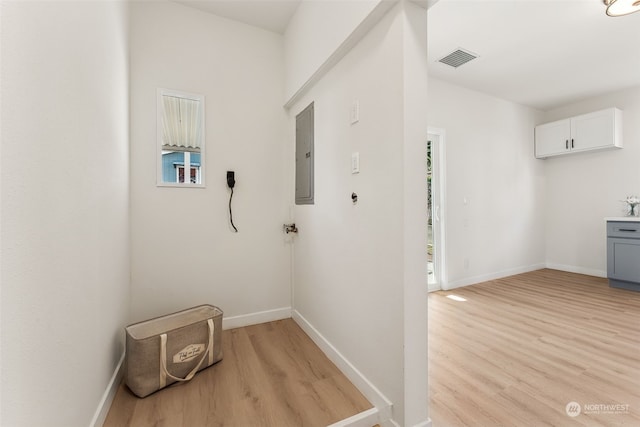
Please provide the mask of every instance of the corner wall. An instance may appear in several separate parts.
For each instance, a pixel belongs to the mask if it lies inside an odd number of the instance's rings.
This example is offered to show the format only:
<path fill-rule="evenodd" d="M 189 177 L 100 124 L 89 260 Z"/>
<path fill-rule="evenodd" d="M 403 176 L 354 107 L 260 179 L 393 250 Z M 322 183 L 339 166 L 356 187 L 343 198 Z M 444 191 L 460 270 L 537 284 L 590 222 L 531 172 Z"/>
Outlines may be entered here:
<path fill-rule="evenodd" d="M 624 148 L 575 154 L 544 159 L 546 179 L 546 259 L 548 267 L 602 277 L 606 277 L 606 232 L 605 217 L 624 216 L 624 199 L 630 195 L 640 195 L 640 112 L 640 86 L 586 100 L 546 112 L 538 123 L 544 123 L 615 106 L 623 111 L 623 138 Z"/>
<path fill-rule="evenodd" d="M 90 424 L 124 349 L 122 329 L 128 320 L 129 306 L 128 18 L 128 5 L 123 2 L 2 2 L 1 42 L 2 142 L 1 188 L 2 374 L 2 426 L 85 426 Z"/>
<path fill-rule="evenodd" d="M 149 1 L 131 3 L 131 125 L 132 316 L 134 321 L 156 316 L 204 303 L 218 305 L 228 317 L 241 318 L 234 325 L 290 316 L 290 248 L 284 237 L 282 226 L 289 216 L 286 200 L 284 162 L 286 115 L 282 107 L 284 66 L 282 40 L 280 35 L 174 3 Z M 158 87 L 205 94 L 206 189 L 156 187 L 156 91 Z M 226 185 L 226 170 L 236 171 L 236 186 L 232 204 L 234 221 L 239 231 L 235 234 L 229 224 L 229 191 Z M 250 315 L 264 311 L 272 311 L 259 319 Z"/>
<path fill-rule="evenodd" d="M 545 205 L 545 162 L 533 158 L 533 130 L 540 113 L 530 108 L 438 80 L 429 78 L 429 125 L 447 130 L 444 148 L 446 152 L 446 205 L 444 210 L 446 249 L 446 276 L 449 282 L 442 285 L 446 289 L 466 285 L 544 267 Z"/>
<path fill-rule="evenodd" d="M 381 425 L 427 425 L 427 330 L 426 317 L 427 281 L 426 260 L 414 262 L 426 252 L 426 149 L 427 127 L 425 99 L 426 72 L 420 59 L 426 55 L 421 42 L 426 45 L 426 11 L 402 1 L 388 13 L 332 68 L 291 107 L 288 132 L 290 142 L 289 159 L 291 183 L 294 179 L 295 116 L 310 103 L 315 102 L 315 205 L 294 206 L 295 218 L 299 231 L 295 238 L 294 317 L 311 327 L 364 378 L 393 406 L 391 412 L 381 413 Z M 350 121 L 350 110 L 354 100 L 360 101 L 360 120 L 353 125 Z M 353 151 L 360 154 L 360 174 L 351 174 L 350 161 Z M 356 205 L 351 200 L 352 191 L 359 195 Z"/>
<path fill-rule="evenodd" d="M 427 159 L 428 117 L 427 10 L 409 2 L 403 2 L 403 94 L 404 98 L 403 185 L 403 209 L 404 305 L 403 351 L 404 355 L 404 425 L 425 427 L 429 424 L 428 391 L 428 301 L 426 297 L 428 273 L 426 259 L 428 239 L 426 221 L 428 216 Z"/>
<path fill-rule="evenodd" d="M 356 1 L 305 1 L 300 3 L 287 28 L 284 39 L 285 59 L 285 99 L 290 99 L 343 43 L 353 31 L 382 0 L 358 0 Z"/>

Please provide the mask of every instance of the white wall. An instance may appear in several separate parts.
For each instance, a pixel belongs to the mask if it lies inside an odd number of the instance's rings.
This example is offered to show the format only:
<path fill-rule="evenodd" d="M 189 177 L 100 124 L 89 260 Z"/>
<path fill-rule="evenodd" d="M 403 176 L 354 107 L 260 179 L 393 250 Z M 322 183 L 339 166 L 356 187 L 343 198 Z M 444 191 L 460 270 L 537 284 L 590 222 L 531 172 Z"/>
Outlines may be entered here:
<path fill-rule="evenodd" d="M 136 2 L 131 5 L 131 90 L 132 293 L 133 319 L 139 320 L 199 304 L 208 303 L 217 305 L 230 317 L 290 307 L 290 249 L 283 236 L 282 225 L 289 217 L 285 193 L 284 150 L 286 115 L 282 107 L 284 70 L 282 36 L 174 3 L 164 2 Z M 156 187 L 156 91 L 159 87 L 204 94 L 206 98 L 206 189 L 163 188 Z M 233 216 L 240 233 L 232 233 L 228 219 L 229 194 L 226 184 L 226 170 L 236 171 L 236 184 L 233 202 Z M 176 247 L 186 245 L 190 250 L 181 252 Z M 189 219 L 177 221 L 186 213 Z"/>
<path fill-rule="evenodd" d="M 1 170 L 2 218 L 1 260 L 2 298 L 2 426 L 88 426 L 123 351 L 123 327 L 128 319 L 129 304 L 128 77 L 128 5 L 118 2 L 3 2 L 1 43 L 2 57 L 2 166 Z"/>
<path fill-rule="evenodd" d="M 546 260 L 549 267 L 606 277 L 606 235 L 604 217 L 623 215 L 625 205 L 622 201 L 629 195 L 640 195 L 640 109 L 640 87 L 589 99 L 547 112 L 541 118 L 537 124 L 569 117 L 615 106 L 623 111 L 623 134 L 624 148 L 619 150 L 601 151 L 556 157 L 545 160 L 546 188 L 545 214 L 546 218 Z"/>
<path fill-rule="evenodd" d="M 382 0 L 362 0 L 348 1 L 316 0 L 301 2 L 294 15 L 289 23 L 284 37 L 285 59 L 285 100 L 291 98 L 300 88 L 337 49 L 363 20 Z"/>
<path fill-rule="evenodd" d="M 427 206 L 427 168 L 428 102 L 427 78 L 428 74 L 427 49 L 427 10 L 412 3 L 404 3 L 403 43 L 402 48 L 404 61 L 403 66 L 404 124 L 403 209 L 404 305 L 404 326 L 403 330 L 404 344 L 404 424 L 408 426 L 422 425 L 428 418 L 428 368 L 427 340 L 428 330 L 428 307 L 426 295 L 428 274 L 426 260 L 427 248 L 427 234 L 426 219 L 428 215 Z"/>
<path fill-rule="evenodd" d="M 295 116 L 312 101 L 315 107 L 315 205 L 295 206 L 295 218 L 300 232 L 295 238 L 294 309 L 393 403 L 392 418 L 402 426 L 425 421 L 427 416 L 426 400 L 426 261 L 416 264 L 411 252 L 426 255 L 426 187 L 426 168 L 425 145 L 427 125 L 425 116 L 422 123 L 411 122 L 421 111 L 425 114 L 424 97 L 412 83 L 425 64 L 421 60 L 425 51 L 415 55 L 409 51 L 421 47 L 417 37 L 423 36 L 426 43 L 426 28 L 411 28 L 418 23 L 404 14 L 417 12 L 403 3 L 393 9 L 334 67 L 290 109 L 289 137 L 291 141 L 289 164 L 294 165 Z M 360 102 L 360 121 L 352 126 L 349 112 L 354 99 Z M 360 173 L 352 176 L 350 166 L 351 152 L 360 153 Z M 358 193 L 358 202 L 354 205 L 351 200 L 351 192 Z M 426 27 L 426 15 L 420 13 L 418 18 Z M 418 67 L 414 74 L 406 68 L 412 65 Z M 417 295 L 418 301 L 407 301 Z"/>
<path fill-rule="evenodd" d="M 544 266 L 545 209 L 544 188 L 544 162 L 535 159 L 533 153 L 533 130 L 540 113 L 532 109 L 435 79 L 429 79 L 429 125 L 446 130 L 446 173 L 446 205 L 444 210 L 446 247 L 446 275 L 449 282 L 446 287 L 460 286 Z"/>

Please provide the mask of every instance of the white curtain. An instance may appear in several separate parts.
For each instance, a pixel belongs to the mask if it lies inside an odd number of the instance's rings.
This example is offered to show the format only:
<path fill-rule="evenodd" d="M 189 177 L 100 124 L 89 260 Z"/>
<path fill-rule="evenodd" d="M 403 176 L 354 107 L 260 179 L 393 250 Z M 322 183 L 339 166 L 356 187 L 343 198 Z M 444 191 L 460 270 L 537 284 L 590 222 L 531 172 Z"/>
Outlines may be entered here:
<path fill-rule="evenodd" d="M 164 111 L 163 112 L 163 150 L 179 151 L 200 152 L 202 135 L 202 118 L 200 101 L 196 100 L 167 95 L 163 95 L 162 98 Z"/>

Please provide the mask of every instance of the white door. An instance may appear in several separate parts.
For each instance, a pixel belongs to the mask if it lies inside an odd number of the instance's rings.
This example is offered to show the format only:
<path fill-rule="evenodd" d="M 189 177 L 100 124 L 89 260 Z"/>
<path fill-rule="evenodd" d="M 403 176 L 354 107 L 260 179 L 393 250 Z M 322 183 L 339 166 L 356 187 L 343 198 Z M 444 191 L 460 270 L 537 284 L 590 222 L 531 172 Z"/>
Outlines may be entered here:
<path fill-rule="evenodd" d="M 444 279 L 444 218 L 443 214 L 444 186 L 444 131 L 439 129 L 430 129 L 428 134 L 427 149 L 427 164 L 428 174 L 427 178 L 428 190 L 428 203 L 429 209 L 427 221 L 428 233 L 428 247 L 426 256 L 427 260 L 428 284 L 428 291 L 440 290 Z"/>

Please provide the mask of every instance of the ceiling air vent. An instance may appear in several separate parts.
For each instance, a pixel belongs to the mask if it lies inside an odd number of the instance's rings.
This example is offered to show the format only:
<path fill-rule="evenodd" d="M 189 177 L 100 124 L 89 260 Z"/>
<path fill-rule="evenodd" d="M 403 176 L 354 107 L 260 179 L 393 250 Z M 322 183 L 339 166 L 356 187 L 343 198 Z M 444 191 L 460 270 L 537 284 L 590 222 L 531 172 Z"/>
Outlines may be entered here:
<path fill-rule="evenodd" d="M 456 68 L 478 57 L 477 55 L 465 50 L 458 49 L 453 52 L 440 59 L 439 62 L 450 66 Z"/>

